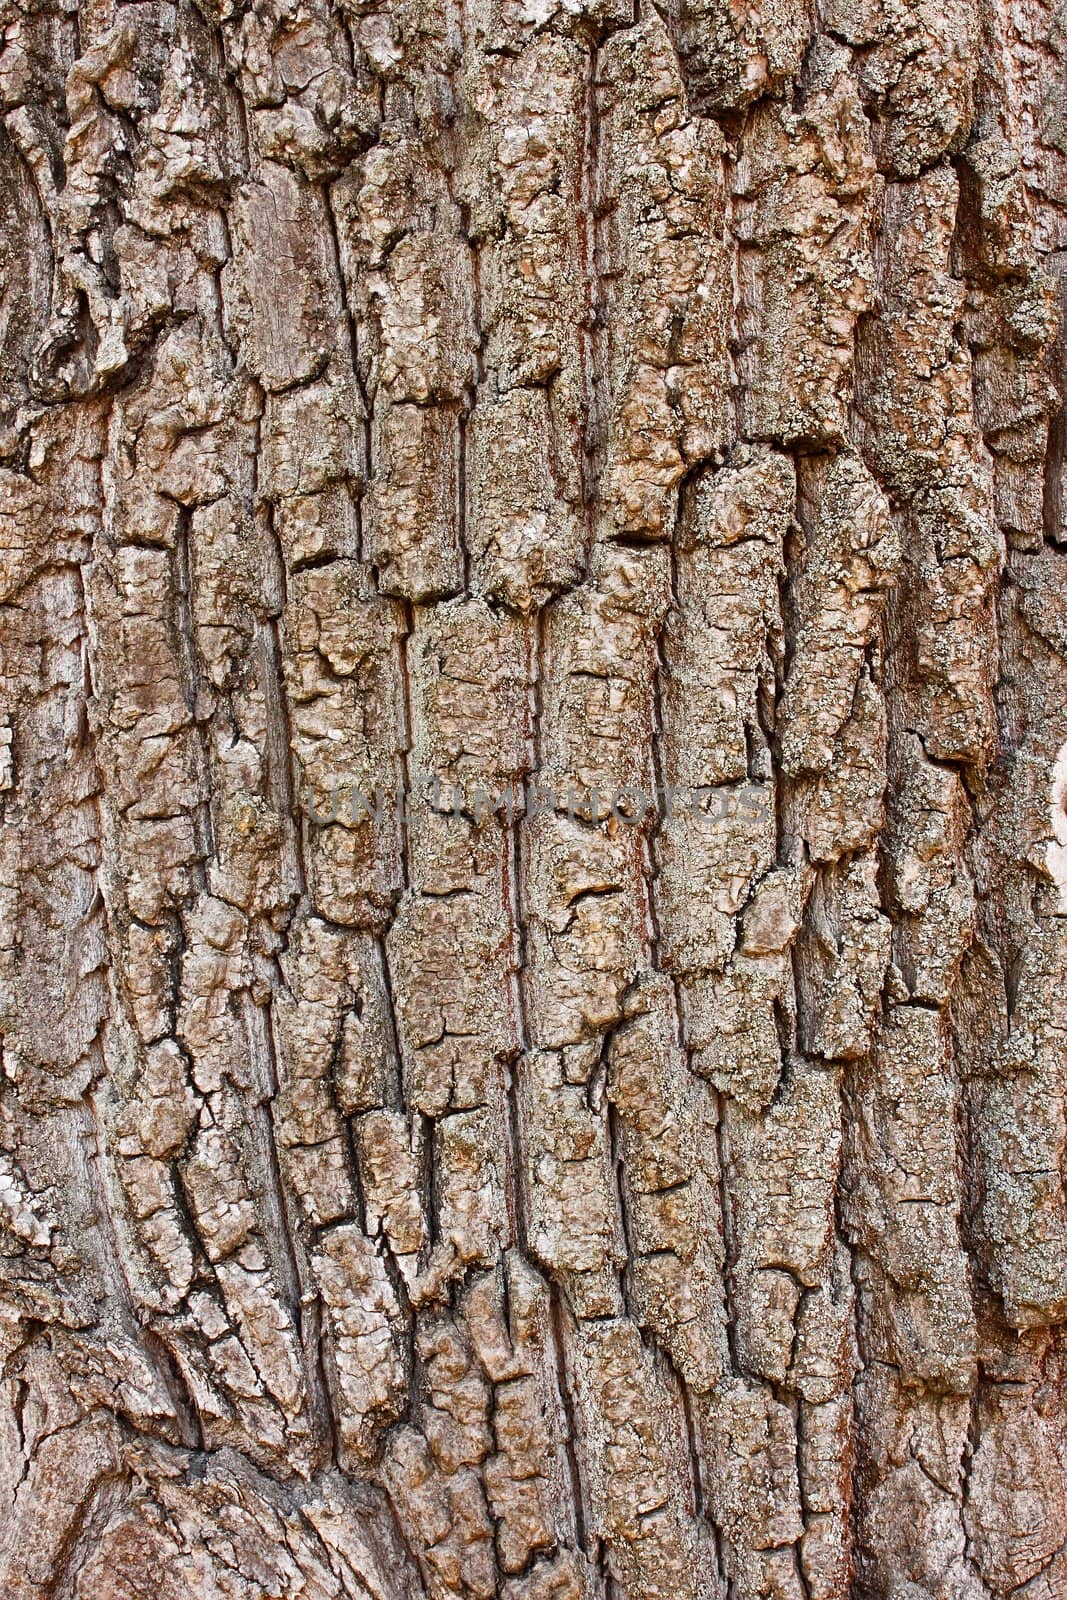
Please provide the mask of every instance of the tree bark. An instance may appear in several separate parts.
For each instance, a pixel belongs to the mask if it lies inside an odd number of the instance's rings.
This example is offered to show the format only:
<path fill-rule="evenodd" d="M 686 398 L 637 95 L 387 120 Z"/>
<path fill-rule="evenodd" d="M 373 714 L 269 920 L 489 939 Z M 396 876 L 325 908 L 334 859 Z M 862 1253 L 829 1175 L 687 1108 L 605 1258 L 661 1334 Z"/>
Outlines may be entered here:
<path fill-rule="evenodd" d="M 856 0 L 255 0 L 5 0 L 2 50 L 0 406 L 0 1247 L 3 1251 L 0 1590 L 3 1600 L 999 1600 L 1067 1597 L 1067 567 L 1062 340 L 1067 224 L 1063 0 Z"/>

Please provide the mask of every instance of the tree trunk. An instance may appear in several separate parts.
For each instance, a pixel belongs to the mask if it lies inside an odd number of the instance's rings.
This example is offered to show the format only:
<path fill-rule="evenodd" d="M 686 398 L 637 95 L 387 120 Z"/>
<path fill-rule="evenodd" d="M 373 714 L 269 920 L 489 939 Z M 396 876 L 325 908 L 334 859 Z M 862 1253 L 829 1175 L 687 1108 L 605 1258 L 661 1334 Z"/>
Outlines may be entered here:
<path fill-rule="evenodd" d="M 286 0 L 5 1 L 0 69 L 3 314 L 0 324 L 0 1014 L 4 1397 L 0 1409 L 2 1600 L 966 1600 L 1067 1597 L 1067 552 L 1061 314 L 1067 263 L 1064 0 L 818 0 Z"/>

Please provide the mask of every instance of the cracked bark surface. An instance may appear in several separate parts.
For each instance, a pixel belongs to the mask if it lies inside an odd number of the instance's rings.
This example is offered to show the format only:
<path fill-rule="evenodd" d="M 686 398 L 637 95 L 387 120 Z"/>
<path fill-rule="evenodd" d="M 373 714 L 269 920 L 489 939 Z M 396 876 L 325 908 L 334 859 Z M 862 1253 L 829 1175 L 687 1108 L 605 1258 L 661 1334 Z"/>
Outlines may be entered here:
<path fill-rule="evenodd" d="M 0 811 L 0 1596 L 29 1600 L 1062 1600 L 1067 1594 L 1067 504 L 1064 385 L 1067 188 L 1063 0 L 730 0 L 175 0 L 0 0 Z M 704 812 L 658 805 L 633 819 L 558 799 L 698 788 Z M 533 784 L 557 795 L 525 814 L 452 801 Z"/>

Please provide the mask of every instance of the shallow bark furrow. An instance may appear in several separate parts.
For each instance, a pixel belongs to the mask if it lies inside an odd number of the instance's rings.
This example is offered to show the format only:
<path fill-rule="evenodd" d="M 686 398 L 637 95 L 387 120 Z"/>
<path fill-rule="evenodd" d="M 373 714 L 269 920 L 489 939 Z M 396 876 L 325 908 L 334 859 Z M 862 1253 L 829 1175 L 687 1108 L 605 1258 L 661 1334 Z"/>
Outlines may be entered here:
<path fill-rule="evenodd" d="M 1054 1600 L 1067 1586 L 1065 1051 L 1067 1047 L 1067 531 L 1062 476 L 1067 173 L 1062 145 L 1064 16 L 1054 3 L 873 5 L 491 0 L 299 1 L 288 7 L 105 2 L 68 11 L 8 8 L 0 53 L 3 315 L 0 319 L 0 1234 L 4 1255 L 0 1593 L 12 1600 L 375 1596 L 375 1600 Z"/>

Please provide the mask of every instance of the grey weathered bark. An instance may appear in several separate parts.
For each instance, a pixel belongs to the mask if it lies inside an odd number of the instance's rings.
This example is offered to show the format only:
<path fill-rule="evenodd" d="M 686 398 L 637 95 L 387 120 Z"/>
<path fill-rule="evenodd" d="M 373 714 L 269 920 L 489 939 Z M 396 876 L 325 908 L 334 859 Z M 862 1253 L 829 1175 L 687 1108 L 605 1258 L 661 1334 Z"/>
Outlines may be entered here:
<path fill-rule="evenodd" d="M 2 1600 L 328 1600 L 658 1600 L 1063 1600 L 1067 1593 L 1067 1221 L 1064 1199 L 1067 1012 L 1067 548 L 1061 334 L 1067 247 L 1063 0 L 682 0 L 656 9 L 648 0 L 3 0 L 0 495 L 3 1399 L 0 1410 Z M 536 778 L 527 812 L 477 803 Z"/>

